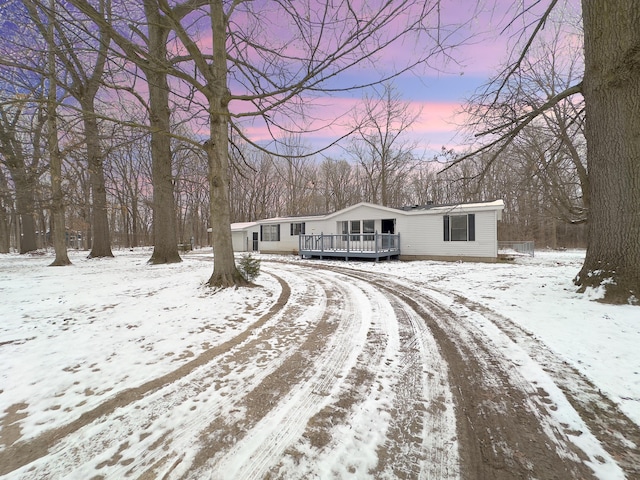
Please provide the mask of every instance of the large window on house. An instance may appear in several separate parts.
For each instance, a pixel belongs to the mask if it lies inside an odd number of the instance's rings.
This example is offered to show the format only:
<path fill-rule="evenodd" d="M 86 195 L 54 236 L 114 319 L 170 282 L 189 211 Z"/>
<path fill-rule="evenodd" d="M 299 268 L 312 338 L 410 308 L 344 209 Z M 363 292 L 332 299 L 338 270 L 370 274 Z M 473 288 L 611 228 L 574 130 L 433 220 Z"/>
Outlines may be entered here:
<path fill-rule="evenodd" d="M 359 236 L 361 232 L 361 224 L 360 220 L 352 221 L 354 220 L 350 221 L 350 233 L 352 234 L 351 241 L 357 241 L 361 238 Z"/>
<path fill-rule="evenodd" d="M 362 233 L 367 234 L 374 234 L 375 232 L 375 220 L 363 220 L 362 223 Z M 374 240 L 374 236 L 372 235 L 365 235 L 364 240 L 370 241 Z"/>
<path fill-rule="evenodd" d="M 361 239 L 360 234 L 375 234 L 375 220 L 352 220 L 350 221 L 337 221 L 337 230 L 339 234 L 344 235 L 351 234 L 351 241 L 358 241 Z M 373 240 L 373 235 L 365 235 L 364 240 Z"/>
<path fill-rule="evenodd" d="M 280 241 L 280 224 L 274 225 L 260 225 L 260 231 L 261 241 L 269 242 L 270 241 Z"/>
<path fill-rule="evenodd" d="M 290 233 L 292 237 L 293 236 L 298 235 L 305 234 L 305 224 L 304 222 L 300 222 L 298 223 L 291 223 Z"/>
<path fill-rule="evenodd" d="M 475 241 L 475 214 L 467 214 L 465 215 L 446 215 L 443 217 L 444 231 L 444 241 Z"/>

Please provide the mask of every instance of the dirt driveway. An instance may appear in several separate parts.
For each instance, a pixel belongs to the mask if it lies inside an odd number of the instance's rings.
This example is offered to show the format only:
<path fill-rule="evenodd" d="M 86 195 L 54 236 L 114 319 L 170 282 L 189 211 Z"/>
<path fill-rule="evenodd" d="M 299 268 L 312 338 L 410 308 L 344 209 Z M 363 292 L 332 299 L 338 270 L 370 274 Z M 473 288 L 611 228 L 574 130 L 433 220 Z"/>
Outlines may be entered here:
<path fill-rule="evenodd" d="M 10 445 L 0 452 L 1 478 L 163 479 L 358 478 L 491 479 L 547 479 L 640 478 L 640 429 L 574 369 L 558 359 L 539 342 L 499 314 L 458 295 L 453 297 L 427 285 L 343 267 L 263 262 L 264 279 L 281 283 L 281 293 L 268 311 L 231 340 L 213 346 L 170 373 L 118 393 L 71 422 L 24 441 L 12 425 L 20 418 L 20 405 L 5 413 L 1 435 Z M 132 457 L 126 451 L 133 444 L 147 443 L 144 455 Z M 96 452 L 113 451 L 109 461 L 91 462 Z"/>

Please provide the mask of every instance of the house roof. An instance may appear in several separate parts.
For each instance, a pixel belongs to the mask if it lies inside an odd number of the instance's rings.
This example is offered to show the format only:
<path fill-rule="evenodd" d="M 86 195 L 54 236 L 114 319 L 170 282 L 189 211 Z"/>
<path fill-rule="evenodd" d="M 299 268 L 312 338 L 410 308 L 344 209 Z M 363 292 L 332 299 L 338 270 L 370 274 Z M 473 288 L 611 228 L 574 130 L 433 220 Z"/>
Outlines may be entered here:
<path fill-rule="evenodd" d="M 441 214 L 447 212 L 460 212 L 484 210 L 498 210 L 502 211 L 504 208 L 504 201 L 501 199 L 493 201 L 481 202 L 458 203 L 431 205 L 416 205 L 398 209 L 409 214 L 417 214 L 424 213 L 427 211 L 434 211 L 434 213 Z"/>
<path fill-rule="evenodd" d="M 286 217 L 276 217 L 259 220 L 255 222 L 232 224 L 232 230 L 242 230 L 260 224 L 270 224 L 288 222 L 301 222 L 322 219 L 330 219 L 338 215 L 344 214 L 362 207 L 367 207 L 371 208 L 394 215 L 401 214 L 410 216 L 415 215 L 436 214 L 459 213 L 488 210 L 497 210 L 502 211 L 504 208 L 504 203 L 502 199 L 486 202 L 480 202 L 431 205 L 416 205 L 397 208 L 384 206 L 367 202 L 361 202 L 331 213 L 324 215 L 292 216 Z"/>
<path fill-rule="evenodd" d="M 231 226 L 231 230 L 234 231 L 239 231 L 247 229 L 257 225 L 257 222 L 239 222 L 237 223 L 232 223 Z"/>
<path fill-rule="evenodd" d="M 504 201 L 500 199 L 495 201 L 483 202 L 462 203 L 442 204 L 417 205 L 397 208 L 395 207 L 387 207 L 367 202 L 362 202 L 324 216 L 324 218 L 328 219 L 333 217 L 359 208 L 364 206 L 376 209 L 384 212 L 396 214 L 400 213 L 408 215 L 418 215 L 427 213 L 440 214 L 448 212 L 460 212 L 490 210 L 504 210 Z"/>
<path fill-rule="evenodd" d="M 323 214 L 317 215 L 293 216 L 275 217 L 259 220 L 253 223 L 260 224 L 278 223 L 287 222 L 302 222 L 310 220 L 319 219 L 327 217 L 327 215 Z"/>

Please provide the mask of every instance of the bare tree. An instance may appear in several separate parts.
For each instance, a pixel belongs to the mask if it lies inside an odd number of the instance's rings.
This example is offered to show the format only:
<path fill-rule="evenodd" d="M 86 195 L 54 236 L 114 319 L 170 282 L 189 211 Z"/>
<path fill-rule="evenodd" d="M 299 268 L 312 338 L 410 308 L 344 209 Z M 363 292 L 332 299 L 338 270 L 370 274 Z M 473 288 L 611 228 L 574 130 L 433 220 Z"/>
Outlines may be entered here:
<path fill-rule="evenodd" d="M 74 231 L 82 238 L 82 242 L 76 241 L 75 246 L 77 248 L 89 249 L 91 242 L 91 193 L 89 173 L 85 167 L 86 163 L 84 153 L 80 148 L 68 148 L 63 160 L 63 169 L 65 198 L 67 203 L 65 211 L 68 218 L 68 227 Z M 70 140 L 73 144 L 82 145 L 82 139 L 75 141 L 72 134 Z"/>
<path fill-rule="evenodd" d="M 190 244 L 192 240 L 197 245 L 207 244 L 208 210 L 209 201 L 208 194 L 208 183 L 207 162 L 202 150 L 175 140 L 173 150 L 174 160 L 176 200 L 178 225 L 178 237 L 181 244 Z"/>
<path fill-rule="evenodd" d="M 46 54 L 41 42 L 33 41 L 38 39 L 37 33 L 25 19 L 26 15 L 21 4 L 12 8 L 2 8 L 3 19 L 11 20 L 4 25 L 14 26 L 5 28 L 0 38 L 0 160 L 6 168 L 10 180 L 5 184 L 13 189 L 15 197 L 12 219 L 15 241 L 20 253 L 26 253 L 37 249 L 36 228 L 36 193 L 39 177 L 42 173 L 39 156 L 35 155 L 34 151 L 41 142 L 44 127 L 43 98 L 44 75 L 40 65 L 46 65 Z M 30 42 L 25 41 L 25 37 L 32 37 Z"/>
<path fill-rule="evenodd" d="M 209 163 L 214 252 L 214 271 L 208 283 L 212 286 L 242 285 L 245 281 L 235 268 L 230 229 L 228 138 L 230 128 L 249 141 L 233 118 L 261 116 L 272 129 L 282 128 L 282 115 L 298 112 L 303 103 L 303 95 L 335 89 L 335 83 L 330 82 L 338 75 L 373 59 L 396 41 L 427 30 L 425 21 L 435 4 L 413 1 L 385 2 L 364 7 L 357 14 L 348 2 L 340 5 L 320 2 L 304 10 L 305 4 L 289 1 L 272 2 L 269 22 L 286 21 L 273 27 L 284 27 L 285 38 L 277 39 L 265 29 L 266 24 L 262 9 L 252 2 L 239 1 L 226 5 L 220 0 L 212 0 L 207 3 L 206 17 L 212 49 L 206 51 L 164 0 L 158 3 L 186 53 L 188 62 L 172 64 L 182 68 L 171 73 L 189 83 L 204 98 L 209 122 L 209 138 L 204 144 Z M 232 101 L 240 101 L 253 105 L 251 112 L 232 113 L 229 106 Z M 425 61 L 424 55 L 399 68 L 405 70 Z M 297 49 L 290 49 L 291 41 L 297 41 Z M 402 18 L 412 18 L 406 24 L 400 24 Z M 433 52 L 426 50 L 426 57 Z M 393 23 L 393 31 L 387 28 Z"/>
<path fill-rule="evenodd" d="M 576 278 L 576 283 L 582 287 L 603 286 L 606 292 L 605 301 L 640 304 L 640 244 L 638 237 L 640 230 L 640 143 L 637 138 L 640 127 L 640 110 L 637 101 L 640 96 L 640 31 L 637 26 L 640 22 L 640 8 L 634 0 L 615 0 L 611 2 L 582 2 L 585 46 L 585 73 L 581 91 L 585 99 L 586 121 L 587 162 L 589 174 L 589 244 L 584 265 Z"/>
<path fill-rule="evenodd" d="M 231 197 L 231 217 L 233 222 L 245 222 L 272 217 L 277 214 L 279 206 L 279 194 L 284 187 L 281 176 L 277 173 L 272 155 L 256 149 L 245 143 L 237 143 L 229 156 L 232 160 L 230 193 Z"/>
<path fill-rule="evenodd" d="M 249 141 L 242 127 L 242 119 L 260 118 L 275 137 L 284 132 L 302 132 L 311 130 L 310 117 L 300 116 L 312 100 L 322 95 L 361 88 L 382 82 L 425 62 L 443 49 L 442 44 L 448 33 L 438 22 L 438 1 L 428 2 L 413 0 L 368 2 L 355 9 L 351 2 L 338 3 L 321 1 L 306 3 L 285 0 L 259 4 L 248 1 L 226 3 L 221 0 L 192 1 L 173 7 L 167 0 L 147 1 L 144 6 L 153 9 L 161 23 L 175 32 L 174 47 L 167 59 L 157 57 L 136 44 L 126 56 L 141 65 L 145 62 L 179 80 L 183 94 L 191 109 L 200 109 L 208 126 L 207 138 L 201 145 L 208 157 L 214 252 L 214 271 L 208 283 L 212 286 L 228 286 L 245 283 L 235 266 L 231 242 L 229 192 L 229 130 Z M 381 77 L 338 87 L 336 81 L 342 74 L 353 71 L 366 63 L 376 62 L 389 46 L 414 41 L 420 45 L 419 54 L 403 62 L 391 62 Z M 84 12 L 101 25 L 110 23 L 84 0 L 71 0 Z M 246 105 L 231 110 L 231 102 Z M 125 31 L 121 24 L 111 29 Z"/>
<path fill-rule="evenodd" d="M 10 231 L 11 221 L 10 222 L 12 206 L 13 207 L 5 174 L 1 164 L 0 165 L 0 253 L 9 253 L 11 249 L 11 233 Z"/>
<path fill-rule="evenodd" d="M 118 211 L 117 222 L 111 224 L 111 229 L 114 235 L 114 239 L 119 236 L 119 243 L 129 248 L 139 246 L 143 237 L 142 233 L 141 208 L 146 199 L 143 191 L 147 184 L 147 173 L 145 161 L 149 156 L 149 135 L 134 128 L 120 127 L 113 130 L 111 134 L 116 140 L 116 144 L 108 153 L 109 162 L 106 166 L 105 173 L 107 180 L 107 189 L 115 203 L 113 211 Z"/>
<path fill-rule="evenodd" d="M 55 51 L 57 59 L 64 68 L 64 75 L 59 74 L 59 84 L 78 102 L 83 122 L 83 132 L 90 178 L 92 201 L 92 219 L 93 239 L 89 258 L 114 256 L 111 251 L 103 161 L 105 156 L 101 150 L 96 102 L 97 95 L 102 85 L 109 41 L 109 30 L 100 28 L 97 32 L 91 32 L 89 28 L 82 28 L 80 23 L 65 22 L 65 19 L 73 18 L 73 12 L 65 11 L 59 13 L 51 9 L 49 3 L 44 4 L 34 0 L 24 1 L 32 20 L 44 38 L 54 34 L 49 32 L 49 24 L 53 25 L 57 39 Z M 99 8 L 105 12 L 106 2 L 101 0 Z M 40 18 L 40 12 L 49 19 L 48 22 Z"/>
<path fill-rule="evenodd" d="M 8 102 L 0 102 L 0 158 L 9 171 L 15 189 L 16 201 L 16 209 L 20 223 L 19 235 L 16 235 L 20 253 L 27 253 L 37 249 L 36 238 L 35 208 L 36 186 L 39 174 L 39 157 L 29 157 L 19 131 L 25 108 L 29 103 L 24 96 L 19 95 Z M 37 107 L 32 104 L 27 116 L 34 120 L 34 130 L 28 133 L 28 138 L 35 143 L 42 132 L 42 121 L 37 120 L 38 116 L 42 118 Z"/>
<path fill-rule="evenodd" d="M 492 139 L 478 151 L 491 151 L 494 159 L 505 152 L 511 142 L 537 118 L 580 94 L 584 99 L 586 154 L 586 168 L 580 168 L 580 162 L 575 162 L 575 166 L 581 176 L 585 203 L 588 208 L 588 222 L 589 240 L 585 262 L 575 281 L 582 291 L 588 287 L 602 287 L 605 292 L 604 300 L 613 303 L 640 303 L 640 244 L 637 240 L 640 229 L 640 191 L 637 187 L 640 181 L 640 147 L 636 133 L 640 128 L 640 110 L 635 99 L 640 98 L 640 71 L 637 67 L 640 32 L 636 27 L 640 22 L 640 9 L 634 0 L 615 0 L 611 2 L 582 1 L 582 22 L 584 33 L 584 76 L 551 95 L 543 93 L 533 105 L 515 89 L 510 92 L 505 86 L 520 74 L 536 38 L 552 18 L 552 13 L 558 4 L 558 0 L 550 0 L 545 11 L 537 21 L 529 23 L 533 28 L 523 48 L 483 94 L 484 106 L 496 121 L 481 133 Z M 518 16 L 525 18 L 530 10 L 524 9 Z M 579 117 L 574 116 L 570 123 L 580 122 Z M 465 155 L 457 160 L 462 161 L 470 155 Z"/>
<path fill-rule="evenodd" d="M 345 160 L 336 160 L 331 158 L 327 158 L 321 163 L 319 171 L 321 172 L 320 177 L 325 200 L 325 213 L 342 209 L 360 200 L 361 196 L 361 192 L 357 191 L 354 179 L 354 174 L 353 167 Z"/>
<path fill-rule="evenodd" d="M 58 138 L 59 134 L 57 118 L 58 92 L 58 86 L 56 64 L 56 54 L 57 48 L 55 38 L 55 11 L 56 5 L 54 0 L 49 0 L 49 9 L 46 16 L 46 29 L 48 84 L 46 111 L 47 123 L 47 148 L 49 155 L 52 197 L 51 202 L 52 233 L 55 256 L 52 266 L 63 266 L 72 264 L 67 254 L 64 204 L 62 186 L 62 156 L 60 151 Z M 31 5 L 29 10 L 35 14 L 35 6 Z"/>
<path fill-rule="evenodd" d="M 124 11 L 124 17 L 116 17 L 113 10 L 106 11 L 94 8 L 87 0 L 71 0 L 70 2 L 110 34 L 110 38 L 122 49 L 113 53 L 123 56 L 142 70 L 146 78 L 148 90 L 149 127 L 151 137 L 152 176 L 153 180 L 154 242 L 154 250 L 149 262 L 153 264 L 173 263 L 181 261 L 177 248 L 176 215 L 172 173 L 171 134 L 171 111 L 169 107 L 169 98 L 171 90 L 168 82 L 169 62 L 167 58 L 169 37 L 171 33 L 171 24 L 161 10 L 156 0 L 144 0 L 143 5 L 145 20 L 130 18 L 130 9 L 124 4 L 117 5 Z M 205 1 L 189 1 L 172 7 L 166 6 L 171 12 L 171 18 L 178 22 Z M 136 35 L 132 38 L 123 33 L 130 29 Z M 132 25 L 131 21 L 136 21 L 136 26 Z"/>
<path fill-rule="evenodd" d="M 365 171 L 369 185 L 370 196 L 369 201 L 387 206 L 391 205 L 391 196 L 405 177 L 417 164 L 414 157 L 415 145 L 404 137 L 420 115 L 420 111 L 411 111 L 409 103 L 401 100 L 400 93 L 388 82 L 381 85 L 381 91 L 374 97 L 367 95 L 364 100 L 361 112 L 356 113 L 356 138 L 352 140 L 349 151 Z"/>
<path fill-rule="evenodd" d="M 271 156 L 275 170 L 281 181 L 282 189 L 280 196 L 281 203 L 276 214 L 293 216 L 313 213 L 314 198 L 316 191 L 316 169 L 313 157 L 307 155 L 310 149 L 305 145 L 300 135 L 291 135 L 283 141 L 283 145 L 278 145 L 278 156 Z"/>
<path fill-rule="evenodd" d="M 145 0 L 143 4 L 147 21 L 148 37 L 139 36 L 148 43 L 148 55 L 141 58 L 137 47 L 121 36 L 116 36 L 116 42 L 128 53 L 127 57 L 131 60 L 139 60 L 135 62 L 142 68 L 146 76 L 149 89 L 149 112 L 150 116 L 152 160 L 154 224 L 154 251 L 149 262 L 153 264 L 174 263 L 181 261 L 177 249 L 177 232 L 175 204 L 173 185 L 170 129 L 169 88 L 166 71 L 164 66 L 167 62 L 167 43 L 170 32 L 170 22 L 160 13 L 157 0 Z M 172 10 L 172 14 L 179 20 L 191 10 L 179 5 Z"/>

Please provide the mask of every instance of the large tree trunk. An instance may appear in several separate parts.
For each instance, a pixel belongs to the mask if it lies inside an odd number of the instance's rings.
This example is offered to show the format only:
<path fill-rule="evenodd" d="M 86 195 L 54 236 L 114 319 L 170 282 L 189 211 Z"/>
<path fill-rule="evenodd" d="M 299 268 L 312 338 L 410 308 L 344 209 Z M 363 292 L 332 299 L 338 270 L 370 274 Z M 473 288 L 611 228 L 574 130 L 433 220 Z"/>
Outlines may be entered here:
<path fill-rule="evenodd" d="M 1 204 L 0 206 L 0 254 L 6 253 L 10 253 L 10 231 L 8 217 L 4 208 Z"/>
<path fill-rule="evenodd" d="M 55 258 L 50 266 L 64 266 L 72 264 L 67 255 L 65 219 L 62 184 L 62 160 L 58 140 L 57 109 L 57 84 L 55 62 L 55 48 L 53 16 L 55 9 L 55 0 L 49 0 L 50 13 L 47 39 L 49 44 L 48 60 L 49 78 L 47 112 L 48 138 L 48 147 L 50 162 L 50 168 L 52 195 L 51 211 L 52 219 L 52 232 Z"/>
<path fill-rule="evenodd" d="M 8 195 L 5 197 L 0 197 L 0 253 L 9 253 L 11 244 L 10 239 L 11 234 L 10 223 L 10 218 L 11 204 Z M 9 191 L 6 178 L 1 170 L 0 173 L 0 190 Z"/>
<path fill-rule="evenodd" d="M 8 170 L 15 186 L 16 206 L 16 212 L 19 217 L 19 222 L 16 223 L 16 239 L 20 253 L 23 254 L 37 250 L 36 237 L 36 232 L 34 216 L 35 212 L 35 179 L 32 175 L 28 173 L 21 151 L 17 152 L 13 151 L 10 157 L 6 158 Z"/>
<path fill-rule="evenodd" d="M 615 303 L 640 303 L 640 28 L 640 11 L 635 0 L 618 0 L 600 1 L 582 0 L 585 41 L 585 74 L 583 90 L 586 107 L 587 160 L 590 180 L 589 241 L 585 262 L 575 281 L 581 288 L 602 286 L 605 290 L 604 301 Z"/>
<path fill-rule="evenodd" d="M 229 168 L 228 135 L 229 123 L 229 111 L 228 107 L 230 94 L 227 88 L 226 41 L 226 29 L 222 1 L 217 0 L 211 3 L 211 17 L 213 36 L 213 61 L 214 81 L 210 86 L 212 94 L 209 98 L 211 138 L 205 145 L 208 160 L 209 172 L 212 239 L 214 254 L 214 271 L 207 284 L 213 287 L 227 287 L 249 284 L 236 268 L 232 242 L 230 223 Z"/>
<path fill-rule="evenodd" d="M 212 135 L 212 140 L 206 143 L 206 148 L 210 171 L 209 175 L 210 193 L 212 240 L 214 255 L 214 272 L 208 281 L 208 285 L 215 287 L 226 287 L 244 285 L 249 284 L 236 268 L 233 250 L 230 222 L 229 183 L 229 173 L 226 122 L 219 122 L 223 125 L 216 125 L 218 129 L 225 132 Z"/>
<path fill-rule="evenodd" d="M 153 199 L 153 216 L 154 250 L 148 263 L 155 264 L 176 263 L 181 261 L 178 251 L 176 228 L 176 215 L 172 171 L 171 141 L 169 136 L 170 126 L 169 91 L 166 72 L 157 70 L 155 65 L 154 68 L 145 68 L 145 73 L 149 87 L 149 101 L 151 137 Z M 164 26 L 162 18 L 158 11 L 156 2 L 144 1 L 145 11 L 149 24 L 149 52 L 159 65 L 166 61 L 167 55 L 167 37 L 169 29 Z"/>
<path fill-rule="evenodd" d="M 14 175 L 14 180 L 16 191 L 16 203 L 17 211 L 20 217 L 21 229 L 19 240 L 19 251 L 22 254 L 37 250 L 35 221 L 34 217 L 35 211 L 33 187 L 30 183 L 30 180 L 20 178 L 19 181 Z M 21 173 L 18 177 L 22 177 Z M 25 172 L 24 176 L 27 176 Z"/>
<path fill-rule="evenodd" d="M 113 257 L 111 245 L 107 209 L 106 189 L 102 155 L 99 140 L 99 131 L 92 101 L 87 101 L 82 103 L 85 134 L 92 199 L 92 246 L 88 258 Z"/>
<path fill-rule="evenodd" d="M 53 194 L 51 212 L 52 210 L 52 223 L 53 243 L 55 254 L 55 259 L 49 266 L 64 266 L 72 264 L 67 253 L 66 238 L 65 217 L 63 201 L 63 195 L 61 185 L 61 175 L 59 167 L 56 167 L 58 171 L 54 173 L 54 167 L 52 163 L 51 168 Z"/>

